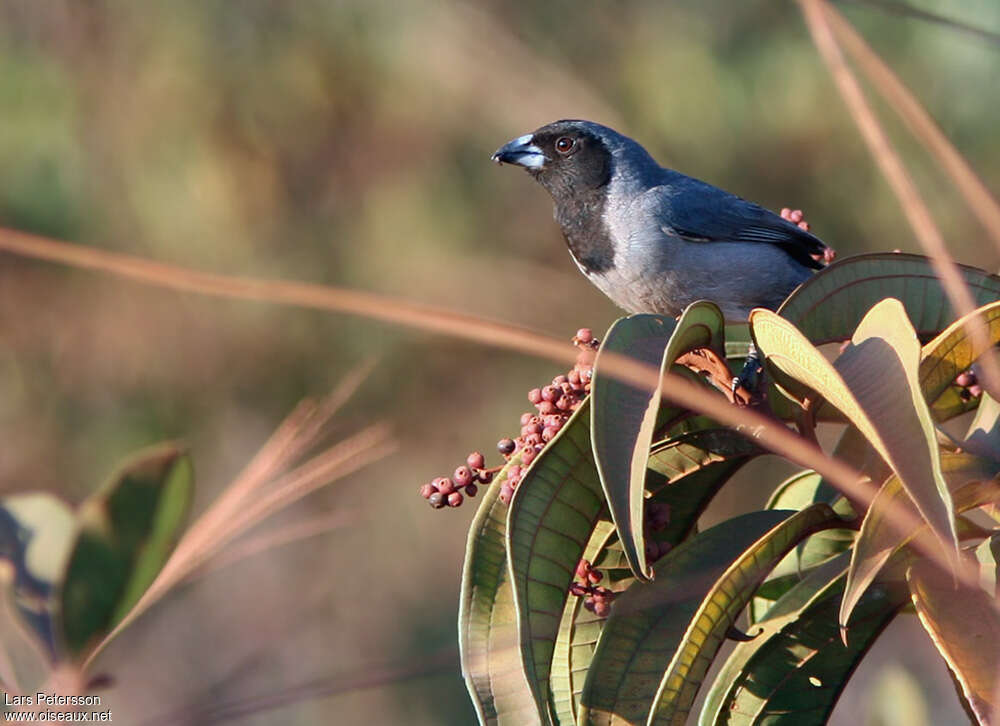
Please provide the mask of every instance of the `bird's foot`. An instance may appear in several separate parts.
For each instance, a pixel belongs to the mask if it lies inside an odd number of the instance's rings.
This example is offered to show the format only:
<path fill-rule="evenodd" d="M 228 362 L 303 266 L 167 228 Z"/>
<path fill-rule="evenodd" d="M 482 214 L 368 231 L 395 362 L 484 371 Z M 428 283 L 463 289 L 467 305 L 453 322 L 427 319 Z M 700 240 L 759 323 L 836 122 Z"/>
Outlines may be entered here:
<path fill-rule="evenodd" d="M 764 373 L 762 361 L 756 347 L 751 344 L 744 366 L 739 375 L 731 380 L 732 399 L 737 405 L 748 406 L 756 406 L 763 402 L 766 389 L 764 385 Z"/>

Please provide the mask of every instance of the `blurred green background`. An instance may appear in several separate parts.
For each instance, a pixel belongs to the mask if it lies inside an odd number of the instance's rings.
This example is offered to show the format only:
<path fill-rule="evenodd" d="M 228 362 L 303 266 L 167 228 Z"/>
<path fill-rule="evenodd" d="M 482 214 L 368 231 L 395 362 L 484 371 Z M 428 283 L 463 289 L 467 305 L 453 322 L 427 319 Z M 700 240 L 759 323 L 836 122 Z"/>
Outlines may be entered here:
<path fill-rule="evenodd" d="M 213 271 L 331 283 L 425 301 L 533 327 L 567 338 L 582 324 L 603 331 L 619 313 L 575 271 L 553 221 L 548 196 L 523 174 L 488 162 L 497 146 L 556 118 L 583 117 L 609 124 L 638 139 L 663 162 L 773 208 L 802 207 L 817 233 L 844 255 L 874 250 L 920 251 L 824 70 L 793 2 L 458 2 L 342 0 L 166 2 L 0 1 L 0 225 Z M 0 478 L 5 492 L 45 487 L 78 502 L 131 450 L 171 437 L 190 442 L 197 467 L 199 511 L 221 491 L 299 398 L 324 394 L 358 363 L 375 358 L 375 371 L 339 420 L 343 433 L 388 420 L 401 443 L 399 454 L 295 506 L 284 521 L 324 511 L 350 511 L 351 525 L 226 567 L 173 594 L 118 639 L 97 666 L 116 678 L 105 698 L 116 723 L 467 724 L 475 722 L 458 669 L 456 622 L 460 570 L 471 506 L 434 513 L 417 495 L 417 485 L 516 430 L 526 391 L 560 372 L 544 361 L 347 317 L 174 293 L 4 255 L 0 261 Z M 1000 46 L 986 39 L 853 3 L 839 6 L 910 86 L 992 189 L 999 189 Z M 903 618 L 853 679 L 833 719 L 840 724 L 964 723 L 948 677 L 918 625 Z M 998 255 L 938 170 L 892 114 L 883 113 L 959 261 L 996 270 Z M 709 518 L 761 503 L 784 465 L 771 461 L 749 466 Z M 993 0 L 913 1 L 915 5 L 1000 32 L 1000 6 Z"/>

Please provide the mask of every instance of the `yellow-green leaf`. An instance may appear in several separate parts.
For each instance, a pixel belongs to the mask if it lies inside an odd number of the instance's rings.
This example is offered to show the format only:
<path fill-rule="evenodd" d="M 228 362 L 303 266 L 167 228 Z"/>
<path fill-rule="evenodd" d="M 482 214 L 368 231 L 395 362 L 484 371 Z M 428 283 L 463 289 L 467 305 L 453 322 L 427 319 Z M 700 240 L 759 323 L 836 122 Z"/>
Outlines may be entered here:
<path fill-rule="evenodd" d="M 528 725 L 540 722 L 521 664 L 516 615 L 508 573 L 505 541 L 507 506 L 499 498 L 499 492 L 510 467 L 519 463 L 520 457 L 516 454 L 507 466 L 497 474 L 492 485 L 484 488 L 479 508 L 470 528 L 463 571 L 459 616 L 459 642 L 462 672 L 480 722 L 484 726 L 506 724 L 511 726 Z"/>
<path fill-rule="evenodd" d="M 835 367 L 788 321 L 767 310 L 758 309 L 751 312 L 751 328 L 758 346 L 767 358 L 769 364 L 806 385 L 839 409 L 864 436 L 899 476 L 920 514 L 949 548 L 957 548 L 951 503 L 941 471 L 935 428 L 917 379 L 920 351 L 919 342 L 902 306 L 896 299 L 886 299 L 875 305 L 862 320 Z"/>
<path fill-rule="evenodd" d="M 833 525 L 840 519 L 828 506 L 820 504 L 801 512 L 758 511 L 737 517 L 692 537 L 655 564 L 656 580 L 651 584 L 636 583 L 616 600 L 596 650 L 583 692 L 580 720 L 581 724 L 642 723 L 684 723 L 698 689 L 727 632 L 767 572 L 794 544 L 810 534 Z"/>
<path fill-rule="evenodd" d="M 923 347 L 919 372 L 920 384 L 935 420 L 942 421 L 975 407 L 975 401 L 963 401 L 954 382 L 958 374 L 969 369 L 985 352 L 969 334 L 968 327 L 972 325 L 980 325 L 991 347 L 1000 341 L 1000 300 L 984 306 L 953 323 Z"/>
<path fill-rule="evenodd" d="M 854 548 L 839 619 L 841 624 L 846 623 L 854 607 L 867 587 L 897 549 L 911 539 L 917 532 L 913 529 L 900 533 L 891 523 L 891 515 L 901 511 L 915 514 L 913 504 L 904 491 L 898 476 L 894 474 L 889 477 L 879 490 L 864 519 Z M 961 512 L 992 500 L 1000 491 L 1000 486 L 989 481 L 1000 471 L 1000 466 L 994 461 L 962 453 L 944 453 L 942 457 L 942 467 L 947 484 L 954 490 L 956 512 Z M 974 481 L 975 486 L 965 486 Z"/>

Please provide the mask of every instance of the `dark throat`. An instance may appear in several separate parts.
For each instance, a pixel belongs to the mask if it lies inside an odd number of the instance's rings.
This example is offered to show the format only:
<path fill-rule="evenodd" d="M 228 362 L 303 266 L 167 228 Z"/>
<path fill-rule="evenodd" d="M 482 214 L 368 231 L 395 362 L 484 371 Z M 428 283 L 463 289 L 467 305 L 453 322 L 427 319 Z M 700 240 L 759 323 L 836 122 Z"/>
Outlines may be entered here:
<path fill-rule="evenodd" d="M 601 273 L 614 267 L 614 248 L 604 224 L 603 216 L 604 206 L 604 189 L 598 188 L 582 194 L 578 192 L 571 197 L 557 202 L 555 209 L 555 219 L 560 225 L 569 250 L 577 262 L 588 273 Z"/>

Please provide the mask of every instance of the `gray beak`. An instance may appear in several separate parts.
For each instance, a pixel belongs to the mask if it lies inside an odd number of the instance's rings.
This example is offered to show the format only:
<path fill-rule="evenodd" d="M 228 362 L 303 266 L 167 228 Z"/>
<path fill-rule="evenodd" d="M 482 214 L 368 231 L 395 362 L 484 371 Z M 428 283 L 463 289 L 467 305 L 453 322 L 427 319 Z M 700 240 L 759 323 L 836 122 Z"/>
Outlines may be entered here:
<path fill-rule="evenodd" d="M 529 169 L 540 169 L 548 160 L 540 148 L 531 143 L 534 136 L 528 134 L 513 140 L 500 148 L 490 158 L 497 163 L 507 163 L 519 165 Z"/>

